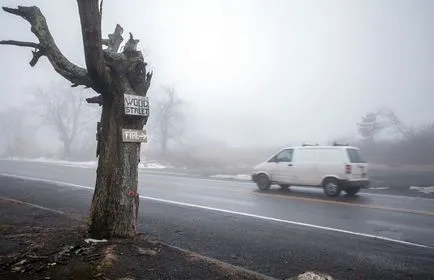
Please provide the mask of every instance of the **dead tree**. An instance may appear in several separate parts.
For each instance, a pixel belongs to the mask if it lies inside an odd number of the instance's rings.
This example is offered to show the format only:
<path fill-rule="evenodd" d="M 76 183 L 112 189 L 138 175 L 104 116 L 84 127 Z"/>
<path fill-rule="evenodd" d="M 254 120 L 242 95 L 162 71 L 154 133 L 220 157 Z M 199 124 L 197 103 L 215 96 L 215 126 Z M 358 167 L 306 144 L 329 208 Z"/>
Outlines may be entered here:
<path fill-rule="evenodd" d="M 49 90 L 44 90 L 38 89 L 33 94 L 33 102 L 37 112 L 41 117 L 44 122 L 52 126 L 58 134 L 59 138 L 63 145 L 63 158 L 66 159 L 71 158 L 73 145 L 86 126 L 87 122 L 94 119 L 89 110 L 85 112 L 83 94 L 71 94 L 73 90 L 64 89 L 54 86 Z"/>
<path fill-rule="evenodd" d="M 390 108 L 386 107 L 380 110 L 379 109 L 378 114 L 389 121 L 389 125 L 395 129 L 397 131 L 403 136 L 407 138 L 409 138 L 412 134 L 411 129 L 408 128 Z"/>
<path fill-rule="evenodd" d="M 168 148 L 168 144 L 172 141 L 180 140 L 180 138 L 183 132 L 183 127 L 182 127 L 184 118 L 182 108 L 184 102 L 177 94 L 174 86 L 170 87 L 163 87 L 163 92 L 159 95 L 159 99 L 155 101 L 154 112 L 153 124 L 152 128 L 160 145 L 160 151 L 162 156 L 166 156 Z"/>
<path fill-rule="evenodd" d="M 123 143 L 122 138 L 122 128 L 135 129 L 142 129 L 147 121 L 147 117 L 130 116 L 124 115 L 124 94 L 146 96 L 152 77 L 152 73 L 148 72 L 141 52 L 137 50 L 138 40 L 134 39 L 131 33 L 121 53 L 119 51 L 123 30 L 121 26 L 117 25 L 113 34 L 108 35 L 108 39 L 102 39 L 101 29 L 102 7 L 98 0 L 77 0 L 79 11 L 84 49 L 86 68 L 79 67 L 67 59 L 58 48 L 50 32 L 45 18 L 39 8 L 35 6 L 26 7 L 20 6 L 16 9 L 3 7 L 4 11 L 14 15 L 20 16 L 30 23 L 32 31 L 38 39 L 39 43 L 12 41 L 0 41 L 1 44 L 29 47 L 34 48 L 33 55 L 30 65 L 34 66 L 42 56 L 46 56 L 56 72 L 72 83 L 72 87 L 83 86 L 92 88 L 98 95 L 87 99 L 88 103 L 102 104 L 101 123 L 101 130 L 99 138 L 99 157 L 95 187 L 89 219 L 89 233 L 93 238 L 133 237 L 136 233 L 139 196 L 137 192 L 138 180 L 138 166 L 140 151 L 140 143 Z M 108 47 L 103 50 L 103 44 Z"/>

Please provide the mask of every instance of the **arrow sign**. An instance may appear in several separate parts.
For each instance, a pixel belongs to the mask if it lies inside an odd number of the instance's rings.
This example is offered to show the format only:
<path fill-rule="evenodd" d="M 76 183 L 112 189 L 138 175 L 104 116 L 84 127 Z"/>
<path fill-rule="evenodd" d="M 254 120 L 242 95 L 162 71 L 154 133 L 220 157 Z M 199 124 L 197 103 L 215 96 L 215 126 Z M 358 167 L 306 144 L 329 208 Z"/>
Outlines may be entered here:
<path fill-rule="evenodd" d="M 122 129 L 122 136 L 123 142 L 140 142 L 147 143 L 147 137 L 146 130 L 142 130 L 126 129 Z"/>

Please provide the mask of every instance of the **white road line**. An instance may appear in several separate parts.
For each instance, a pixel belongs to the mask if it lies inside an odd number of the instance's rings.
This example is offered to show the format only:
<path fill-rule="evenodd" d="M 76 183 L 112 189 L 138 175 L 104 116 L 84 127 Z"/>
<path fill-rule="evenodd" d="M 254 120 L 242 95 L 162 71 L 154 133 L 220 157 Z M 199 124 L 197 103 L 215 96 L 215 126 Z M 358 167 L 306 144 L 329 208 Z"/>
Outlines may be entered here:
<path fill-rule="evenodd" d="M 371 238 L 403 244 L 408 245 L 425 248 L 434 248 L 429 246 L 416 243 L 399 240 L 389 238 L 380 236 L 362 233 L 339 229 L 321 226 L 306 223 L 298 222 L 269 217 L 246 213 L 229 210 L 222 209 L 200 205 L 158 198 L 145 196 L 140 196 L 140 198 L 150 200 L 171 204 L 196 208 L 225 213 L 243 216 L 253 218 L 271 221 L 289 224 L 308 227 L 318 229 L 325 230 L 342 233 L 359 236 Z"/>
<path fill-rule="evenodd" d="M 140 195 L 140 198 L 153 201 L 181 206 L 194 208 L 229 214 L 264 220 L 294 225 L 307 227 L 341 233 L 357 236 L 376 239 L 406 245 L 424 248 L 429 248 L 433 249 L 434 247 L 429 246 L 416 243 L 399 240 L 375 235 L 334 228 L 299 222 L 263 216 L 241 212 L 217 208 L 207 206 L 188 203 L 147 196 Z M 0 177 L 1 176 L 16 178 L 27 180 L 38 181 L 54 184 L 61 186 L 71 187 L 83 189 L 94 190 L 90 187 L 49 180 L 31 177 L 8 174 L 0 173 Z"/>
<path fill-rule="evenodd" d="M 143 168 L 139 168 L 139 173 L 155 175 L 171 175 L 175 177 L 177 176 L 182 177 L 188 176 L 188 174 L 187 173 L 175 172 L 159 170 L 154 170 Z"/>
<path fill-rule="evenodd" d="M 97 166 L 88 165 L 84 164 L 81 165 L 79 164 L 55 162 L 48 162 L 50 161 L 45 162 L 41 161 L 23 160 L 22 160 L 0 159 L 0 161 L 5 161 L 22 162 L 26 163 L 47 165 L 56 167 L 67 167 L 72 168 L 87 169 L 91 169 L 95 171 L 96 171 L 97 167 Z M 166 171 L 158 169 L 146 168 L 139 168 L 138 171 L 142 173 L 157 174 L 164 174 L 182 176 L 189 175 L 186 173 L 178 172 Z"/>
<path fill-rule="evenodd" d="M 35 208 L 50 212 L 57 213 L 57 214 L 66 215 L 63 211 L 53 209 L 45 207 L 40 205 L 34 204 L 19 200 L 14 199 L 7 197 L 0 196 L 0 200 L 2 200 L 24 205 Z"/>
<path fill-rule="evenodd" d="M 196 180 L 207 181 L 215 183 L 219 183 L 221 185 L 227 185 L 231 183 L 230 187 L 234 188 L 238 187 L 243 188 L 250 184 L 254 190 L 256 188 L 253 182 L 232 180 L 218 179 L 188 176 L 186 176 L 172 176 L 174 177 L 183 179 L 188 180 Z M 364 195 L 378 197 L 384 197 L 411 200 L 434 201 L 434 198 L 428 198 L 411 196 L 388 194 L 372 193 L 366 192 L 362 192 L 359 194 Z M 318 191 L 322 192 L 320 188 L 306 187 L 301 187 L 293 186 L 298 190 L 302 191 L 303 190 Z M 149 175 L 157 177 L 167 177 L 167 175 L 163 174 L 152 173 L 146 172 L 140 172 L 143 174 Z M 391 188 L 387 188 L 390 190 Z"/>
<path fill-rule="evenodd" d="M 411 196 L 398 195 L 388 194 L 380 194 L 372 193 L 362 192 L 359 194 L 363 195 L 374 196 L 382 197 L 395 198 L 413 200 L 418 200 L 434 202 L 434 198 L 427 198 Z"/>
<path fill-rule="evenodd" d="M 46 179 L 39 178 L 26 176 L 12 174 L 6 173 L 0 173 L 0 176 L 15 178 L 19 179 L 35 181 L 48 183 L 51 184 L 61 185 L 66 186 L 78 188 L 88 189 L 92 190 L 95 188 L 80 185 L 74 184 L 58 181 Z"/>
<path fill-rule="evenodd" d="M 186 173 L 182 173 L 162 171 L 154 171 L 143 169 L 139 169 L 139 173 L 143 174 L 152 175 L 160 177 L 164 177 L 170 175 L 174 177 L 181 178 L 189 180 L 200 180 L 214 182 L 218 182 L 223 184 L 226 183 L 235 183 L 238 185 L 233 185 L 230 187 L 235 187 L 248 184 L 253 182 L 240 180 L 236 180 L 214 179 L 210 178 L 198 177 L 193 176 Z M 403 195 L 383 194 L 372 193 L 362 192 L 362 195 L 383 197 L 396 198 L 407 199 L 412 200 L 433 201 L 434 198 L 427 198 L 408 196 Z M 42 162 L 42 164 L 50 165 L 55 167 L 58 166 L 73 168 L 90 169 L 92 168 L 69 165 L 49 164 Z M 40 163 L 40 162 L 30 161 L 25 161 L 23 162 L 36 163 Z M 0 161 L 11 161 L 6 159 L 0 159 Z M 96 170 L 96 167 L 92 169 Z M 19 159 L 15 161 L 20 161 Z"/>

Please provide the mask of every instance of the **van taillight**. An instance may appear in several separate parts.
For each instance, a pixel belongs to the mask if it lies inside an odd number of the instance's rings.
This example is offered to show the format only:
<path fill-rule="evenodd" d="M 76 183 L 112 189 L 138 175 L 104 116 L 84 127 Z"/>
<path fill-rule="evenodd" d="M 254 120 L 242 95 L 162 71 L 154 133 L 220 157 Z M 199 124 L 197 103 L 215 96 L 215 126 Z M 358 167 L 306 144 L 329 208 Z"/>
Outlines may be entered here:
<path fill-rule="evenodd" d="M 351 174 L 352 172 L 352 166 L 350 165 L 345 165 L 345 173 L 347 174 Z"/>

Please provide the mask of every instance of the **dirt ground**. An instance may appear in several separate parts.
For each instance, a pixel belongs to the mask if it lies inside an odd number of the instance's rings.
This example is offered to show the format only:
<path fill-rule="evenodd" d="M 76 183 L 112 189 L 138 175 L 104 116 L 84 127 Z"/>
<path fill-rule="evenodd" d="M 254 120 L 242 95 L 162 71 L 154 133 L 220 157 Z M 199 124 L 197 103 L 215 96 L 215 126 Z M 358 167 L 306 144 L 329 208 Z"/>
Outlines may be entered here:
<path fill-rule="evenodd" d="M 134 240 L 112 240 L 105 242 L 97 242 L 86 238 L 85 221 L 64 215 L 30 207 L 16 202 L 0 199 L 0 279 L 78 279 L 82 280 L 93 279 L 107 280 L 112 279 L 230 279 L 266 279 L 262 276 L 215 260 L 150 240 L 145 236 L 139 234 Z"/>

